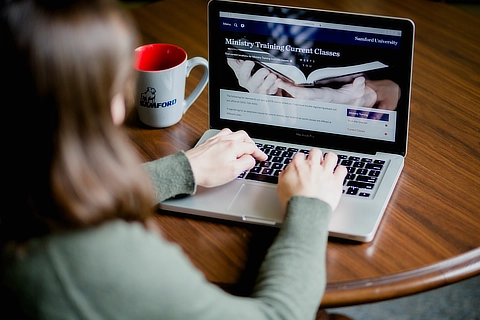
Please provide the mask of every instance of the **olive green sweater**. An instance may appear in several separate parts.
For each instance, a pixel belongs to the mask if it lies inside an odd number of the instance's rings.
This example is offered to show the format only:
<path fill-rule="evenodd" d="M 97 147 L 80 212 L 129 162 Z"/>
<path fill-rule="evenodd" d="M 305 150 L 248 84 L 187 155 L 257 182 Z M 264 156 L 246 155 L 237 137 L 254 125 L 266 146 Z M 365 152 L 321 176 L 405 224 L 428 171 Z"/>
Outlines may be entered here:
<path fill-rule="evenodd" d="M 87 230 L 55 234 L 31 240 L 23 250 L 14 250 L 8 246 L 3 249 L 1 283 L 3 320 L 10 311 L 13 319 L 24 317 L 39 319 L 192 319 L 289 319 L 313 319 L 324 292 L 325 284 L 325 254 L 331 208 L 321 200 L 302 197 L 295 197 L 290 200 L 283 226 L 262 263 L 252 295 L 248 297 L 238 297 L 227 293 L 205 279 L 204 275 L 195 268 L 178 245 L 168 242 L 139 224 L 116 220 Z M 181 193 L 193 194 L 196 189 L 189 163 L 184 153 L 179 153 L 145 164 L 155 186 L 158 202 Z"/>

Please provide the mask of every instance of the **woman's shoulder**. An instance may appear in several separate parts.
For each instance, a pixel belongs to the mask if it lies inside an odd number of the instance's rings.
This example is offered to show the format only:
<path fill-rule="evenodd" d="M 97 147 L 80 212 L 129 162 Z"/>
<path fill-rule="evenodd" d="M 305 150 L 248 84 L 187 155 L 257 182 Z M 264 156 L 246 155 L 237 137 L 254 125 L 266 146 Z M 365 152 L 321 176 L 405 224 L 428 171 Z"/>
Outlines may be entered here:
<path fill-rule="evenodd" d="M 177 246 L 169 243 L 156 231 L 149 230 L 142 224 L 138 222 L 129 222 L 122 220 L 114 220 L 95 227 L 69 233 L 56 235 L 45 241 L 50 255 L 64 257 L 79 264 L 89 264 L 94 261 L 106 263 L 125 263 L 132 260 L 144 259 L 151 261 L 155 255 L 164 255 L 173 250 L 178 250 Z"/>
<path fill-rule="evenodd" d="M 102 312 L 111 312 L 112 299 L 119 301 L 136 301 L 136 299 L 146 302 L 152 298 L 161 300 L 169 292 L 178 286 L 178 279 L 189 277 L 202 278 L 184 254 L 179 246 L 166 241 L 156 232 L 147 230 L 141 223 L 118 221 L 109 222 L 93 228 L 72 232 L 67 232 L 33 240 L 20 249 L 4 249 L 2 260 L 2 274 L 0 278 L 3 291 L 19 294 L 25 305 L 31 306 L 32 310 L 39 307 L 39 303 L 46 306 L 55 304 L 65 315 L 72 311 L 71 303 L 76 304 L 78 308 L 83 308 L 86 302 L 101 306 Z M 42 296 L 42 303 L 34 298 Z M 128 309 L 119 308 L 117 309 L 128 313 Z"/>
<path fill-rule="evenodd" d="M 162 255 L 163 250 L 170 251 L 173 246 L 168 243 L 156 232 L 147 230 L 140 222 L 128 222 L 121 220 L 113 220 L 100 225 L 79 230 L 60 232 L 46 236 L 32 239 L 25 244 L 12 246 L 8 245 L 3 248 L 3 266 L 10 264 L 18 264 L 24 268 L 31 264 L 37 268 L 45 264 L 49 264 L 53 267 L 59 267 L 74 268 L 74 266 L 90 267 L 94 268 L 97 265 L 115 263 L 121 261 L 128 260 L 134 256 L 138 259 L 143 254 L 150 256 L 151 249 Z"/>

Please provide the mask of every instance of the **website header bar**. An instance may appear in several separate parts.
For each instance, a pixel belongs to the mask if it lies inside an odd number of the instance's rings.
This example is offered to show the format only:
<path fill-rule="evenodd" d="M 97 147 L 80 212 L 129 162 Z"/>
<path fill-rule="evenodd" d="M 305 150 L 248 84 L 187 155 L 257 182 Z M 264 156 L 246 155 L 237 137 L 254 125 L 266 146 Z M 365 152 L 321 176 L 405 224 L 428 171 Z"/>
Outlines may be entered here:
<path fill-rule="evenodd" d="M 401 37 L 403 31 L 398 30 L 375 28 L 351 25 L 330 23 L 323 22 L 302 20 L 298 19 L 286 18 L 272 17 L 238 13 L 224 12 L 220 12 L 220 18 L 227 18 L 251 21 L 268 22 L 311 27 L 330 29 L 334 30 L 349 31 L 368 33 L 374 34 L 378 34 Z"/>

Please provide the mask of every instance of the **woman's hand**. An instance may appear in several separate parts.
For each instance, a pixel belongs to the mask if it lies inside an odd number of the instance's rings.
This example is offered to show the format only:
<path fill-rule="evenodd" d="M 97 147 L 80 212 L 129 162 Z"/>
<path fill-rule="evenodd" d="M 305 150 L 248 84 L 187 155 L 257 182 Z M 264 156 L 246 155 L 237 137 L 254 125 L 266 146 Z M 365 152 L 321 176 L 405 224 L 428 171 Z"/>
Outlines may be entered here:
<path fill-rule="evenodd" d="M 319 199 L 327 203 L 335 210 L 339 202 L 342 192 L 342 187 L 344 178 L 347 172 L 346 168 L 342 166 L 337 166 L 337 156 L 333 153 L 327 153 L 323 158 L 322 153 L 319 149 L 313 148 L 307 158 L 303 153 L 297 153 L 294 157 L 292 161 L 280 175 L 279 178 L 277 191 L 280 201 L 285 208 L 289 200 L 296 195 Z"/>
<path fill-rule="evenodd" d="M 205 187 L 215 187 L 226 183 L 236 178 L 241 172 L 251 169 L 255 164 L 255 160 L 264 161 L 268 158 L 255 144 L 247 134 L 246 132 L 242 131 L 233 132 L 228 129 L 224 129 L 200 145 L 185 152 L 189 160 L 194 176 L 196 184 Z"/>

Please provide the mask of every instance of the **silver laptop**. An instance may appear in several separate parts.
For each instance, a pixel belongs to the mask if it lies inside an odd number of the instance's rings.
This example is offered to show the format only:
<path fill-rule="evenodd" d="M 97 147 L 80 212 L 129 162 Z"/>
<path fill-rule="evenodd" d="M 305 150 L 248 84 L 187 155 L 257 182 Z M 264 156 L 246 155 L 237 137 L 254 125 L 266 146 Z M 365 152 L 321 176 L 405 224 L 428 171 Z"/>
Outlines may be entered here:
<path fill-rule="evenodd" d="M 159 205 L 163 210 L 248 223 L 276 226 L 282 225 L 284 213 L 276 194 L 277 176 L 288 164 L 295 152 L 307 153 L 313 147 L 337 153 L 341 164 L 348 167 L 349 173 L 344 183 L 344 193 L 329 225 L 329 236 L 364 242 L 370 242 L 374 237 L 403 167 L 407 149 L 408 126 L 413 58 L 414 24 L 408 19 L 229 1 L 212 0 L 208 5 L 209 93 L 209 117 L 210 129 L 200 139 L 199 144 L 225 127 L 235 130 L 244 129 L 269 156 L 267 160 L 226 185 L 212 189 L 198 188 L 196 195 L 167 200 Z M 264 76 L 272 73 L 277 80 L 274 84 Z"/>

